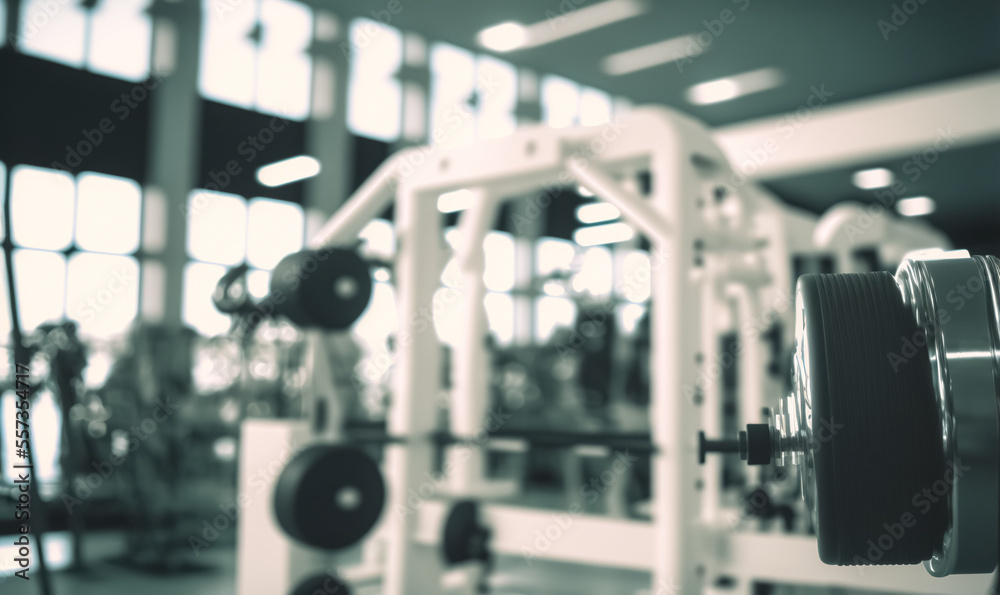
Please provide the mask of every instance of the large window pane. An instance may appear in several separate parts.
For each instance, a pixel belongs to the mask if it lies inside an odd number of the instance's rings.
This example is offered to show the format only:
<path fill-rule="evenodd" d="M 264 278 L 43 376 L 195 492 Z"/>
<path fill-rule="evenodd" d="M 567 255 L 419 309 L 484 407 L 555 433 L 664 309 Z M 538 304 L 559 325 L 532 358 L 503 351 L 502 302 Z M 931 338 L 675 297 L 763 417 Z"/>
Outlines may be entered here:
<path fill-rule="evenodd" d="M 582 265 L 579 272 L 573 277 L 572 286 L 574 291 L 580 293 L 588 293 L 595 296 L 604 296 L 610 294 L 612 287 L 612 256 L 609 249 L 601 247 L 592 247 L 583 252 Z"/>
<path fill-rule="evenodd" d="M 486 56 L 478 58 L 478 78 L 477 83 L 480 100 L 477 137 L 482 138 L 495 138 L 509 135 L 516 127 L 515 111 L 517 100 L 517 71 L 511 64 Z"/>
<path fill-rule="evenodd" d="M 264 28 L 264 34 L 259 52 L 256 90 L 257 106 L 259 110 L 298 119 L 305 119 L 309 113 L 312 65 L 308 51 L 312 38 L 313 21 L 311 10 L 302 3 L 285 0 L 262 0 L 260 7 L 260 18 Z"/>
<path fill-rule="evenodd" d="M 252 0 L 237 2 L 221 2 L 217 0 L 203 0 L 203 19 L 201 49 L 201 64 L 199 70 L 199 86 L 202 94 L 207 98 L 251 109 L 254 102 L 254 81 L 256 65 L 256 48 L 250 36 L 256 22 L 257 2 Z"/>
<path fill-rule="evenodd" d="M 75 190 L 74 178 L 66 172 L 27 166 L 17 166 L 12 173 L 11 201 L 12 232 L 14 243 L 23 247 L 53 250 L 63 250 L 71 244 L 73 237 Z"/>
<path fill-rule="evenodd" d="M 623 259 L 623 278 L 620 285 L 622 295 L 630 301 L 639 303 L 647 301 L 651 294 L 651 263 L 647 253 L 637 250 L 628 252 Z"/>
<path fill-rule="evenodd" d="M 437 290 L 434 296 L 431 308 L 434 326 L 440 341 L 448 346 L 455 346 L 458 340 L 462 318 L 461 306 L 463 298 L 461 290 L 450 287 L 445 287 Z"/>
<path fill-rule="evenodd" d="M 114 0 L 97 3 L 97 10 L 93 14 L 91 24 L 88 66 L 93 71 L 133 81 L 143 81 L 149 73 L 152 30 L 151 20 L 147 11 L 152 0 Z"/>
<path fill-rule="evenodd" d="M 185 324 L 190 326 L 203 335 L 208 336 L 213 336 L 226 333 L 231 326 L 231 319 L 217 310 L 212 301 L 211 296 L 219 280 L 226 271 L 224 266 L 202 263 L 189 263 L 186 267 L 184 273 L 184 283 L 182 309 L 182 318 Z"/>
<path fill-rule="evenodd" d="M 348 87 L 348 109 L 347 116 L 349 129 L 355 134 L 389 142 L 398 139 L 401 127 L 402 93 L 400 84 L 396 76 L 402 61 L 402 37 L 399 30 L 368 19 L 358 19 L 351 22 L 350 31 L 351 65 Z"/>
<path fill-rule="evenodd" d="M 86 13 L 80 2 L 44 0 L 25 0 L 22 5 L 22 13 L 18 36 L 19 51 L 31 55 L 77 67 L 83 67 L 85 52 Z"/>
<path fill-rule="evenodd" d="M 515 251 L 514 240 L 509 234 L 495 231 L 487 234 L 483 244 L 485 260 L 484 282 L 487 289 L 493 291 L 509 291 L 513 288 L 515 280 Z"/>
<path fill-rule="evenodd" d="M 13 255 L 15 286 L 21 327 L 26 333 L 32 331 L 40 324 L 47 321 L 55 321 L 63 319 L 64 313 L 66 269 L 65 259 L 61 253 L 32 250 L 16 250 Z"/>
<path fill-rule="evenodd" d="M 541 98 L 543 117 L 543 121 L 555 128 L 569 127 L 577 122 L 579 99 L 579 88 L 575 83 L 561 77 L 548 75 L 542 78 Z"/>
<path fill-rule="evenodd" d="M 388 283 L 377 282 L 373 286 L 373 292 L 371 302 L 366 310 L 353 326 L 353 331 L 370 353 L 384 353 L 387 349 L 388 338 L 397 331 L 397 315 L 394 288 Z"/>
<path fill-rule="evenodd" d="M 511 344 L 513 340 L 514 330 L 514 303 L 511 295 L 502 293 L 488 293 L 484 300 L 484 306 L 486 310 L 490 329 L 496 337 L 499 345 L 504 346 Z"/>
<path fill-rule="evenodd" d="M 367 250 L 373 255 L 387 259 L 393 257 L 396 248 L 395 241 L 395 231 L 392 223 L 386 220 L 380 219 L 375 219 L 366 224 L 359 234 L 359 238 L 367 243 Z"/>
<path fill-rule="evenodd" d="M 576 251 L 574 244 L 570 241 L 552 238 L 542 238 L 536 245 L 536 271 L 538 276 L 545 277 L 559 271 L 566 272 L 571 270 Z"/>
<path fill-rule="evenodd" d="M 443 43 L 437 43 L 432 46 L 430 63 L 431 75 L 431 87 L 430 100 L 431 116 L 430 143 L 446 147 L 465 145 L 473 140 L 475 131 L 474 110 L 469 101 L 475 101 L 476 85 L 476 62 L 473 54 L 463 49 Z"/>
<path fill-rule="evenodd" d="M 195 191 L 190 195 L 188 205 L 188 251 L 192 258 L 203 261 L 229 265 L 234 265 L 242 262 L 246 254 L 247 210 L 245 201 L 238 196 L 207 191 Z"/>
<path fill-rule="evenodd" d="M 254 298 L 259 300 L 264 298 L 269 294 L 269 290 L 271 275 L 271 271 L 261 270 L 250 270 L 247 274 L 247 286 L 249 294 Z"/>
<path fill-rule="evenodd" d="M 61 427 L 61 414 L 55 397 L 50 390 L 42 388 L 31 404 L 30 414 L 32 455 L 36 479 L 47 483 L 58 482 L 61 475 L 58 462 Z M 15 424 L 18 397 L 14 391 L 6 391 L 0 398 L 0 417 L 4 428 L 14 428 Z M 13 466 L 12 462 L 21 460 L 16 455 L 14 440 L 4 439 L 2 444 L 4 465 L 3 478 L 8 485 L 17 478 L 17 473 Z"/>
<path fill-rule="evenodd" d="M 76 230 L 76 243 L 80 248 L 90 251 L 123 254 L 133 252 L 139 247 L 141 190 L 138 184 L 131 180 L 99 174 L 86 173 L 79 176 Z"/>
<path fill-rule="evenodd" d="M 570 328 L 574 324 L 576 315 L 576 305 L 570 299 L 546 296 L 536 299 L 536 321 L 535 338 L 540 344 L 549 340 L 558 328 Z"/>
<path fill-rule="evenodd" d="M 612 101 L 608 94 L 592 88 L 583 88 L 580 97 L 580 123 L 585 126 L 599 125 L 605 123 L 610 119 L 612 111 Z"/>
<path fill-rule="evenodd" d="M 139 269 L 137 261 L 132 257 L 87 253 L 77 253 L 70 258 L 68 266 L 66 302 L 68 316 L 77 321 L 82 334 L 102 338 L 118 335 L 126 331 L 138 313 L 139 297 Z"/>
<path fill-rule="evenodd" d="M 264 269 L 272 269 L 284 256 L 302 249 L 304 238 L 304 214 L 301 206 L 288 202 L 259 198 L 250 200 L 248 214 L 247 259 L 251 265 Z"/>

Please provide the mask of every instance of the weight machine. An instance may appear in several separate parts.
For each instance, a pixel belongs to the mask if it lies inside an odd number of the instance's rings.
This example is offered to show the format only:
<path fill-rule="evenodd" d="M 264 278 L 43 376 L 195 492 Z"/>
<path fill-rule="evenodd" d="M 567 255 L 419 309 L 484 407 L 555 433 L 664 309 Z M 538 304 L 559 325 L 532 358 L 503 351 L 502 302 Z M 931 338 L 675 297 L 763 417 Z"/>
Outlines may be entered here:
<path fill-rule="evenodd" d="M 964 575 L 939 580 L 911 567 L 843 568 L 823 565 L 811 535 L 735 530 L 728 521 L 739 509 L 726 501 L 719 459 L 699 463 L 699 452 L 739 450 L 739 443 L 698 440 L 697 428 L 712 436 L 721 433 L 721 370 L 729 364 L 716 356 L 721 334 L 739 333 L 739 422 L 761 425 L 763 410 L 776 408 L 786 388 L 783 374 L 769 373 L 763 333 L 777 323 L 778 351 L 791 350 L 796 318 L 792 257 L 823 259 L 830 272 L 857 269 L 856 247 L 869 247 L 882 263 L 894 263 L 908 250 L 947 245 L 946 238 L 921 223 L 883 223 L 867 228 L 861 242 L 845 242 L 839 232 L 853 221 L 840 208 L 820 220 L 780 204 L 761 188 L 736 175 L 704 126 L 669 109 L 646 107 L 606 125 L 555 130 L 544 126 L 523 127 L 509 136 L 454 149 L 431 146 L 401 150 L 380 166 L 318 233 L 305 252 L 290 257 L 274 272 L 270 296 L 255 310 L 327 329 L 344 329 L 362 313 L 371 287 L 359 257 L 346 249 L 368 222 L 394 203 L 399 251 L 395 265 L 400 327 L 396 344 L 394 390 L 386 428 L 382 468 L 351 449 L 338 404 L 318 365 L 313 371 L 307 421 L 247 420 L 242 430 L 237 593 L 241 595 L 324 592 L 378 582 L 386 595 L 443 593 L 450 562 L 476 567 L 495 555 L 521 556 L 536 534 L 552 524 L 552 512 L 487 502 L 491 495 L 510 493 L 511 486 L 486 479 L 481 431 L 488 414 L 489 376 L 482 241 L 503 202 L 544 188 L 579 185 L 618 208 L 624 220 L 651 242 L 651 308 L 652 364 L 649 449 L 652 455 L 651 521 L 574 514 L 571 538 L 555 539 L 539 558 L 650 572 L 652 593 L 710 593 L 723 577 L 731 593 L 752 593 L 755 582 L 833 586 L 894 592 L 964 594 L 986 591 L 985 578 Z M 443 441 L 433 403 L 441 388 L 439 343 L 433 327 L 419 313 L 432 309 L 446 255 L 436 197 L 458 189 L 470 189 L 474 199 L 461 217 L 455 255 L 462 275 L 461 338 L 454 352 L 449 428 Z M 328 552 L 365 539 L 362 565 L 331 571 Z M 440 484 L 425 490 L 440 444 L 444 443 L 446 476 Z M 471 593 L 478 587 L 468 567 L 465 578 L 446 592 Z M 591 440 L 611 454 L 625 441 L 607 436 Z M 653 180 L 647 197 L 635 180 L 644 172 Z M 758 470 L 746 470 L 751 483 L 760 482 Z"/>

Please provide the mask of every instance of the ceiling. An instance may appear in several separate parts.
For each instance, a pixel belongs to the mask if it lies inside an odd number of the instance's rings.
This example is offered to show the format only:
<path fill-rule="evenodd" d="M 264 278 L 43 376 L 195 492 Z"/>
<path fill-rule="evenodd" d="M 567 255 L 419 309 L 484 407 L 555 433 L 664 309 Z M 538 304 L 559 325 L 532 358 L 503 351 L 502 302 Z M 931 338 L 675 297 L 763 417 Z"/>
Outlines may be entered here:
<path fill-rule="evenodd" d="M 810 86 L 823 84 L 838 91 L 832 101 L 840 102 L 1000 68 L 1000 2 L 907 0 L 920 6 L 886 41 L 877 23 L 880 19 L 891 23 L 893 1 L 843 0 L 838 2 L 738 0 L 650 0 L 650 9 L 645 14 L 539 47 L 494 55 L 543 74 L 557 74 L 638 102 L 675 106 L 714 126 L 795 110 L 809 94 Z M 430 41 L 443 41 L 488 54 L 475 43 L 477 31 L 502 22 L 517 21 L 526 24 L 544 22 L 569 6 L 585 8 L 598 0 L 437 0 L 428 4 L 399 0 L 401 10 L 388 23 L 394 27 L 423 34 Z M 599 68 L 602 57 L 671 38 L 705 31 L 712 40 L 706 51 L 680 67 L 675 62 L 620 76 L 608 76 Z M 764 67 L 777 67 L 785 73 L 785 83 L 781 87 L 732 101 L 706 106 L 692 106 L 683 99 L 684 90 L 694 84 Z M 394 0 L 338 0 L 336 10 L 345 16 L 366 16 L 391 4 Z M 718 21 L 723 10 L 733 11 L 730 25 Z"/>
<path fill-rule="evenodd" d="M 679 108 L 714 127 L 790 112 L 802 105 L 813 85 L 836 91 L 829 103 L 839 103 L 1000 69 L 1000 3 L 979 1 L 900 0 L 896 1 L 842 0 L 838 2 L 737 0 L 651 0 L 646 14 L 542 46 L 495 56 L 543 74 L 557 74 L 638 103 L 657 103 Z M 909 189 L 935 197 L 940 209 L 928 219 L 951 235 L 958 245 L 970 244 L 995 253 L 1000 244 L 1000 139 L 952 151 Z M 561 25 L 552 17 L 564 11 L 596 4 L 596 0 L 437 0 L 429 5 L 400 0 L 398 14 L 391 15 L 389 25 L 487 54 L 475 41 L 478 30 L 507 21 Z M 850 169 L 838 168 L 770 181 L 766 184 L 786 201 L 818 212 L 841 200 L 873 201 L 873 195 L 850 185 Z M 670 63 L 620 76 L 606 75 L 599 66 L 604 56 L 671 38 L 705 32 L 701 39 L 712 39 L 705 52 L 682 64 Z M 696 106 L 685 101 L 684 91 L 694 84 L 766 67 L 781 69 L 785 81 L 780 87 L 717 104 Z M 394 0 L 340 0 L 334 9 L 344 17 L 372 16 L 372 11 L 394 6 Z M 899 171 L 907 155 L 878 164 Z M 724 9 L 733 12 L 728 24 L 720 22 Z"/>

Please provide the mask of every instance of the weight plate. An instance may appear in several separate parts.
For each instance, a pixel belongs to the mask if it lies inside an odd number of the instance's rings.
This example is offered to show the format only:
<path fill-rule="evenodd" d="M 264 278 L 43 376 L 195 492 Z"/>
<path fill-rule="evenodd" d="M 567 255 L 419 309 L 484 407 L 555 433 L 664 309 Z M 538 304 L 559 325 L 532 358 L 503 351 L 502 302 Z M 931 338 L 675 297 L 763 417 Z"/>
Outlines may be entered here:
<path fill-rule="evenodd" d="M 925 491 L 946 476 L 940 426 L 927 349 L 906 349 L 907 341 L 919 343 L 924 340 L 911 312 L 906 307 L 894 277 L 886 272 L 860 274 L 805 275 L 798 280 L 799 333 L 797 382 L 812 445 L 803 477 L 815 475 L 815 486 L 804 486 L 813 503 L 820 556 L 825 563 L 840 565 L 917 564 L 929 558 L 942 538 L 945 520 L 945 500 L 921 498 Z"/>
<path fill-rule="evenodd" d="M 344 330 L 357 320 L 367 307 L 372 295 L 372 282 L 368 264 L 354 251 L 341 248 L 323 248 L 318 250 L 307 250 L 286 256 L 274 269 L 270 285 L 271 295 L 278 313 L 284 315 L 297 325 L 305 327 L 318 327 L 331 330 Z"/>
<path fill-rule="evenodd" d="M 292 591 L 291 595 L 350 595 L 350 590 L 345 583 L 335 577 L 328 574 L 319 574 L 308 577 L 304 580 Z"/>
<path fill-rule="evenodd" d="M 307 545 L 327 550 L 336 550 L 353 545 L 370 532 L 380 516 L 385 501 L 385 486 L 379 467 L 366 453 L 353 447 L 338 445 L 316 445 L 308 448 L 293 458 L 281 472 L 274 491 L 274 510 L 278 523 L 289 536 Z"/>
<path fill-rule="evenodd" d="M 467 500 L 456 502 L 452 507 L 446 520 L 443 533 L 442 548 L 444 559 L 449 565 L 453 565 L 472 560 L 486 561 L 489 557 L 487 546 L 490 531 L 480 523 L 478 505 L 475 501 Z"/>

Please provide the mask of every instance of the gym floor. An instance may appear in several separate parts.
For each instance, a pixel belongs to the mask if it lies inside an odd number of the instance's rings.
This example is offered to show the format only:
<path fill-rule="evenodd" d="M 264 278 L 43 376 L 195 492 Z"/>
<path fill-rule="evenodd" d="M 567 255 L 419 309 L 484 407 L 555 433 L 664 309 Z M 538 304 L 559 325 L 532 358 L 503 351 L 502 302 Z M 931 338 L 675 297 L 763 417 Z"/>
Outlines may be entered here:
<path fill-rule="evenodd" d="M 232 547 L 220 546 L 205 551 L 199 560 L 210 568 L 201 572 L 158 575 L 126 570 L 111 562 L 97 562 L 85 573 L 59 572 L 54 574 L 54 590 L 57 595 L 106 595 L 110 593 L 140 593 L 144 595 L 234 595 L 235 551 Z M 491 581 L 492 595 L 677 595 L 667 590 L 650 591 L 646 573 L 541 561 L 534 561 L 529 565 L 520 558 L 500 558 Z M 87 555 L 93 560 L 107 560 L 122 552 L 124 540 L 120 533 L 96 533 L 87 536 Z M 27 582 L 8 575 L 0 575 L 0 592 L 4 595 L 35 595 L 38 591 L 37 577 Z M 765 592 L 771 595 L 831 595 L 837 591 L 802 588 L 778 588 Z M 380 590 L 376 587 L 356 591 L 353 595 L 377 595 Z M 851 595 L 879 595 L 875 593 L 851 591 Z"/>
<path fill-rule="evenodd" d="M 87 572 L 58 572 L 54 574 L 54 590 L 57 595 L 105 595 L 109 593 L 139 593 L 146 595 L 233 595 L 235 591 L 235 549 L 223 546 L 207 549 L 198 560 L 210 568 L 201 572 L 168 574 L 149 574 L 127 569 L 108 560 L 121 553 L 125 541 L 119 533 L 98 533 L 87 535 L 87 557 L 95 561 Z M 634 595 L 648 592 L 648 575 L 640 572 L 610 570 L 602 568 L 533 561 L 531 565 L 518 558 L 501 558 L 492 579 L 493 593 L 508 595 L 578 595 L 588 593 L 604 595 Z M 37 574 L 28 582 L 6 574 L 0 577 L 0 591 L 5 595 L 34 595 L 38 592 Z M 360 590 L 356 595 L 376 595 L 377 589 Z"/>

